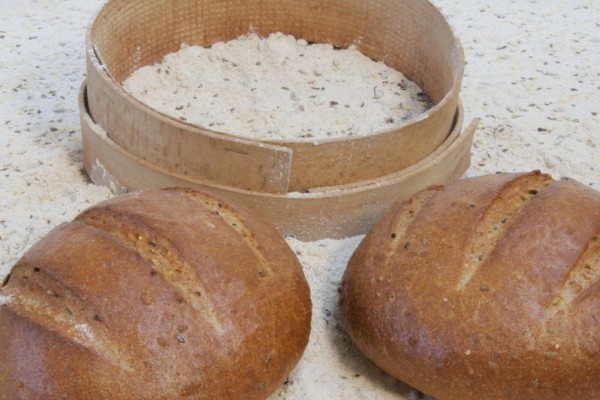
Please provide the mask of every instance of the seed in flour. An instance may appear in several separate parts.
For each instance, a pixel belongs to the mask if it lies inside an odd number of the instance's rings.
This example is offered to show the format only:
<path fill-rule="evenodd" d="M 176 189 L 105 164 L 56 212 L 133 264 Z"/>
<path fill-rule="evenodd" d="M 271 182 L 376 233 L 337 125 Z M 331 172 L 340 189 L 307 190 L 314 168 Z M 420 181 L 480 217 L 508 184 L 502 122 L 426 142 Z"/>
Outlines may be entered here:
<path fill-rule="evenodd" d="M 160 64 L 139 68 L 124 83 L 124 87 L 135 97 L 154 108 L 182 121 L 206 127 L 216 127 L 223 132 L 260 140 L 313 140 L 367 135 L 378 131 L 392 129 L 428 110 L 432 105 L 426 93 L 402 74 L 381 62 L 373 61 L 351 46 L 347 49 L 340 49 L 328 44 L 308 44 L 305 40 L 275 32 L 265 39 L 251 33 L 227 42 L 218 42 L 208 48 L 183 45 L 179 51 L 167 55 Z"/>

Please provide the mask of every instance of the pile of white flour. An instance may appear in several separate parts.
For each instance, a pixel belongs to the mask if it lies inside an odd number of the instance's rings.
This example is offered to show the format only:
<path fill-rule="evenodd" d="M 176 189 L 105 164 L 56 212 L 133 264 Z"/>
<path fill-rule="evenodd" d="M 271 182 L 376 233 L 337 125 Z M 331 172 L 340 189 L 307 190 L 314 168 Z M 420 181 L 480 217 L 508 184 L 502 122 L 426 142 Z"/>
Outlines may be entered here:
<path fill-rule="evenodd" d="M 394 128 L 422 113 L 432 106 L 427 94 L 401 73 L 379 62 L 369 59 L 352 46 L 347 49 L 335 49 L 331 44 L 308 44 L 305 40 L 275 32 L 265 39 L 251 33 L 227 42 L 218 42 L 207 48 L 196 46 L 183 46 L 180 51 L 168 54 L 160 64 L 138 68 L 124 83 L 125 89 L 142 102 L 172 117 L 213 130 L 261 140 L 311 140 L 363 135 Z"/>
<path fill-rule="evenodd" d="M 600 3 L 593 0 L 554 1 L 474 0 L 434 0 L 455 27 L 464 46 L 467 63 L 461 93 L 467 124 L 474 117 L 482 117 L 482 122 L 476 133 L 469 176 L 505 171 L 540 169 L 558 178 L 568 176 L 600 190 Z M 21 255 L 52 228 L 73 218 L 86 207 L 112 196 L 109 189 L 91 184 L 82 170 L 81 143 L 77 97 L 81 82 L 85 78 L 84 39 L 86 25 L 103 0 L 25 0 L 4 2 L 0 20 L 0 211 L 0 280 Z M 287 239 L 301 261 L 311 289 L 313 305 L 313 325 L 306 353 L 285 384 L 270 400 L 379 400 L 418 399 L 417 394 L 386 375 L 362 356 L 338 327 L 337 288 L 348 258 L 362 237 L 341 240 L 323 240 L 308 243 Z M 0 296 L 0 304 L 11 299 Z"/>

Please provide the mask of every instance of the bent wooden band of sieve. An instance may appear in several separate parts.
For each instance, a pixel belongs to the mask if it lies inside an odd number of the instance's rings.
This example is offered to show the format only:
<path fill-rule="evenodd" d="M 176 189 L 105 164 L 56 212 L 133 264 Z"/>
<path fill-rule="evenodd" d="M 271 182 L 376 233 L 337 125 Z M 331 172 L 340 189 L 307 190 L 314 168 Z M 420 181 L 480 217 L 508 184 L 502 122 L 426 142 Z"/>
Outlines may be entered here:
<path fill-rule="evenodd" d="M 473 121 L 461 135 L 463 113 L 462 107 L 458 107 L 453 130 L 441 146 L 424 159 L 409 167 L 376 180 L 337 187 L 321 188 L 311 193 L 299 193 L 277 194 L 245 190 L 186 177 L 152 164 L 130 153 L 110 139 L 100 125 L 94 123 L 89 113 L 86 97 L 86 87 L 84 82 L 81 91 L 79 101 L 82 130 L 84 165 L 90 177 L 96 184 L 108 186 L 116 193 L 147 188 L 157 188 L 178 186 L 213 192 L 256 212 L 273 225 L 283 235 L 294 235 L 302 240 L 314 240 L 328 237 L 339 238 L 365 233 L 393 202 L 410 197 L 415 193 L 432 185 L 445 183 L 459 178 L 469 166 L 471 144 L 478 120 Z"/>

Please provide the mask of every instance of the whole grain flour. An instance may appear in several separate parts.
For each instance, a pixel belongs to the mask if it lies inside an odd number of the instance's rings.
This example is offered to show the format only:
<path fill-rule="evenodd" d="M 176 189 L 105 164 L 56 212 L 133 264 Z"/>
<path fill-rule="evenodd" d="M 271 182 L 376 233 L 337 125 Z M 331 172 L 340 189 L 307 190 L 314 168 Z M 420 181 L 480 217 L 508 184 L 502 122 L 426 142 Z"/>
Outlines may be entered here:
<path fill-rule="evenodd" d="M 138 68 L 124 83 L 124 88 L 140 101 L 169 116 L 213 130 L 259 140 L 313 140 L 366 135 L 395 128 L 431 108 L 431 103 L 426 93 L 401 73 L 380 62 L 373 61 L 351 46 L 347 49 L 336 49 L 330 44 L 310 44 L 304 40 L 280 33 L 274 33 L 265 38 L 251 33 L 227 42 L 218 42 L 207 48 L 199 46 L 183 46 L 180 51 L 166 55 L 160 64 Z"/>

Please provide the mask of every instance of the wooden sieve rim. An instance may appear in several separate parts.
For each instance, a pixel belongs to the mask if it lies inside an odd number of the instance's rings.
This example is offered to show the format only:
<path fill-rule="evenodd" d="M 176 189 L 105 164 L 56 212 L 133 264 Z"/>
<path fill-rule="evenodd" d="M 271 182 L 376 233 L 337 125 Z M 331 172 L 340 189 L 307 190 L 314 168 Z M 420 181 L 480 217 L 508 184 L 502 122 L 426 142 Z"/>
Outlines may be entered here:
<path fill-rule="evenodd" d="M 138 189 L 177 186 L 182 186 L 214 192 L 257 212 L 274 225 L 282 235 L 293 234 L 302 240 L 314 240 L 327 237 L 340 238 L 366 232 L 387 207 L 400 198 L 407 198 L 418 191 L 435 184 L 441 184 L 460 178 L 470 164 L 470 149 L 474 133 L 479 120 L 475 119 L 461 135 L 463 113 L 462 104 L 458 106 L 454 128 L 442 145 L 426 159 L 401 171 L 376 181 L 337 188 L 324 188 L 320 191 L 284 195 L 249 191 L 174 175 L 131 154 L 110 139 L 99 125 L 94 123 L 87 106 L 85 81 L 81 89 L 79 99 L 85 169 L 96 184 L 107 186 L 116 194 Z M 93 169 L 102 166 L 100 175 Z"/>
<path fill-rule="evenodd" d="M 428 168 L 439 160 L 450 147 L 458 143 L 465 144 L 460 138 L 467 140 L 469 136 L 473 136 L 475 130 L 481 120 L 477 117 L 471 122 L 463 134 L 461 134 L 464 116 L 464 109 L 461 100 L 456 111 L 454 122 L 451 130 L 446 138 L 438 148 L 424 159 L 404 169 L 378 178 L 342 185 L 313 188 L 307 191 L 281 194 L 276 193 L 252 191 L 224 185 L 209 181 L 204 181 L 165 171 L 159 167 L 128 153 L 128 151 L 112 141 L 100 125 L 96 124 L 89 111 L 89 105 L 87 101 L 87 89 L 85 80 L 80 90 L 79 101 L 78 101 L 82 116 L 86 121 L 86 125 L 92 126 L 97 133 L 113 145 L 119 151 L 147 167 L 186 181 L 195 184 L 203 185 L 233 192 L 274 198 L 297 199 L 325 198 L 331 196 L 338 196 L 361 191 L 369 188 L 392 184 L 406 176 L 412 176 Z"/>

